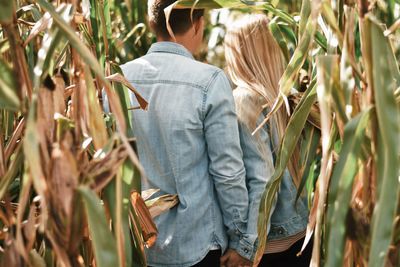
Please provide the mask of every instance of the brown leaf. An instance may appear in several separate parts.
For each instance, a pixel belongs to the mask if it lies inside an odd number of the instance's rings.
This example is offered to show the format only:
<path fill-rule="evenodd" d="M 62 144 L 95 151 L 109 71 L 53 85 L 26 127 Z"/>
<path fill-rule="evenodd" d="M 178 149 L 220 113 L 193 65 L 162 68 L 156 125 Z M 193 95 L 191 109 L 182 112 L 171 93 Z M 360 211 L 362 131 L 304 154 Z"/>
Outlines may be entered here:
<path fill-rule="evenodd" d="M 142 191 L 141 195 L 144 201 L 147 201 L 152 196 L 160 191 L 160 189 L 150 189 Z"/>
<path fill-rule="evenodd" d="M 59 113 L 63 115 L 65 115 L 66 109 L 66 104 L 64 95 L 65 85 L 64 81 L 61 75 L 57 74 L 54 78 L 53 80 L 56 86 L 55 85 L 55 90 L 52 92 L 53 96 L 54 113 Z"/>
<path fill-rule="evenodd" d="M 311 239 L 314 232 L 314 230 L 316 223 L 317 212 L 319 199 L 319 185 L 318 180 L 315 189 L 315 193 L 311 210 L 309 216 L 309 220 L 306 231 L 306 235 L 300 252 L 299 251 L 298 255 L 301 255 L 303 251 L 304 251 Z"/>
<path fill-rule="evenodd" d="M 50 232 L 49 233 L 47 230 L 46 235 L 50 242 L 57 258 L 59 266 L 70 267 L 72 267 L 70 260 L 65 250 L 65 248 L 60 247 L 58 243 L 55 240 L 53 236 Z"/>
<path fill-rule="evenodd" d="M 3 267 L 9 267 L 24 266 L 24 263 L 17 250 L 16 246 L 14 242 L 10 240 L 5 244 L 7 244 L 4 249 L 4 252 L 2 252 L 3 257 L 0 260 L 0 266 Z"/>
<path fill-rule="evenodd" d="M 28 218 L 27 217 L 26 223 L 23 224 L 23 230 L 26 242 L 26 250 L 29 251 L 33 248 L 34 243 L 36 242 L 37 224 L 37 215 L 36 204 L 32 203 L 30 206 Z"/>
<path fill-rule="evenodd" d="M 137 99 L 140 106 L 143 110 L 147 110 L 148 104 L 148 103 L 140 94 L 131 84 L 124 76 L 118 73 L 117 73 L 110 76 L 106 77 L 106 79 L 112 82 L 118 82 L 124 85 L 125 86 L 134 93 Z"/>
<path fill-rule="evenodd" d="M 31 30 L 29 35 L 26 39 L 23 45 L 25 48 L 28 44 L 28 43 L 40 33 L 50 26 L 52 22 L 52 19 L 49 13 L 45 13 L 45 15 L 38 21 L 36 23 L 32 29 Z"/>
<path fill-rule="evenodd" d="M 85 97 L 85 102 L 83 99 L 82 102 L 87 106 L 83 108 L 85 108 L 87 117 L 86 121 L 87 125 L 90 135 L 93 139 L 93 144 L 97 150 L 103 148 L 107 142 L 108 137 L 102 111 L 94 84 L 91 75 L 89 68 L 85 66 L 84 70 L 84 74 L 82 78 L 80 87 L 82 88 L 85 87 L 86 95 L 82 97 Z"/>
<path fill-rule="evenodd" d="M 4 175 L 6 171 L 6 160 L 4 156 L 4 152 L 3 135 L 1 131 L 0 133 L 0 177 L 4 177 Z"/>
<path fill-rule="evenodd" d="M 111 181 L 118 171 L 120 167 L 127 158 L 127 151 L 123 146 L 119 146 L 121 147 L 116 148 L 107 154 L 100 158 L 96 158 L 91 161 L 83 171 L 83 177 L 90 177 L 93 179 L 91 187 L 94 190 L 98 192 L 103 188 Z"/>
<path fill-rule="evenodd" d="M 177 195 L 173 195 L 167 194 L 169 195 L 165 195 L 149 200 L 146 201 L 146 205 L 148 206 L 150 214 L 151 214 L 152 218 L 154 218 L 174 207 L 179 203 L 179 200 Z"/>
<path fill-rule="evenodd" d="M 154 245 L 158 234 L 157 228 L 154 222 L 153 221 L 149 211 L 145 203 L 141 197 L 139 193 L 135 191 L 131 193 L 131 197 L 130 198 L 131 204 L 139 219 L 142 231 L 142 234 L 147 247 L 150 247 Z"/>
<path fill-rule="evenodd" d="M 55 208 L 57 212 L 61 214 L 67 218 L 71 217 L 75 189 L 77 188 L 79 175 L 78 165 L 74 156 L 71 152 L 71 148 L 65 142 L 61 144 L 54 143 L 51 155 L 51 177 L 48 181 L 48 184 L 51 189 L 49 191 L 51 199 L 51 208 Z"/>
<path fill-rule="evenodd" d="M 7 161 L 14 152 L 16 147 L 17 147 L 18 141 L 19 140 L 21 139 L 23 131 L 25 127 L 25 120 L 23 117 L 14 131 L 5 149 L 5 158 Z"/>

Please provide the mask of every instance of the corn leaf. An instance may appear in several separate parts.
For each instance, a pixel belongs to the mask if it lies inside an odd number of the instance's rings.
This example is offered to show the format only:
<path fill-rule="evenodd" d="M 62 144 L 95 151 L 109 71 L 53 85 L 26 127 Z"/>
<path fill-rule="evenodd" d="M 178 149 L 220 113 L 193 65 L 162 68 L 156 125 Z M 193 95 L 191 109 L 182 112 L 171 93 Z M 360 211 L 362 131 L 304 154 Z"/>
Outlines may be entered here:
<path fill-rule="evenodd" d="M 304 188 L 309 180 L 314 177 L 313 172 L 314 174 L 314 166 L 313 162 L 316 157 L 320 139 L 320 131 L 313 126 L 309 126 L 304 129 L 306 136 L 304 148 L 301 149 L 305 154 L 303 162 L 302 162 L 305 167 L 303 172 L 302 177 L 298 190 L 296 197 L 296 201 L 298 200 Z"/>
<path fill-rule="evenodd" d="M 295 146 L 299 139 L 309 114 L 310 110 L 316 99 L 316 84 L 314 80 L 309 87 L 298 104 L 290 120 L 286 129 L 286 133 L 283 139 L 276 161 L 275 170 L 270 183 L 266 185 L 266 189 L 262 196 L 260 203 L 260 208 L 258 220 L 258 224 L 259 246 L 255 258 L 256 263 L 260 260 L 265 250 L 267 238 L 267 232 L 266 232 L 271 209 L 274 198 L 279 186 L 283 172 L 284 172 L 294 150 Z"/>
<path fill-rule="evenodd" d="M 129 220 L 130 206 L 129 202 L 130 194 L 133 189 L 134 175 L 134 167 L 130 161 L 126 160 L 121 167 L 121 175 L 120 179 L 122 179 L 122 193 L 121 191 L 122 207 L 121 215 L 122 223 L 122 230 L 124 238 L 124 242 L 125 266 L 131 266 L 133 261 L 134 262 L 138 260 L 134 257 L 134 251 L 138 251 L 135 247 L 137 243 L 142 241 L 140 239 L 133 242 L 130 237 L 130 224 Z M 116 182 L 112 181 L 104 190 L 105 196 L 105 201 L 110 210 L 110 211 L 114 226 L 117 221 L 117 207 Z M 144 255 L 141 255 L 141 258 L 144 258 Z M 135 224 L 139 222 L 133 222 Z"/>
<path fill-rule="evenodd" d="M 0 24 L 8 24 L 12 22 L 13 20 L 13 16 L 15 8 L 15 1 L 5 0 L 0 0 L 0 7 L 1 5 L 0 14 Z"/>
<path fill-rule="evenodd" d="M 83 61 L 91 68 L 104 84 L 112 109 L 116 116 L 118 125 L 123 133 L 126 131 L 126 126 L 121 107 L 116 98 L 115 94 L 113 94 L 112 88 L 110 84 L 106 79 L 102 68 L 96 59 L 91 52 L 88 47 L 86 47 L 72 29 L 62 18 L 56 11 L 52 5 L 45 0 L 38 0 L 37 2 L 48 12 L 50 13 L 54 21 L 58 26 L 70 43 L 76 50 L 82 58 Z"/>
<path fill-rule="evenodd" d="M 328 245 L 327 250 L 327 261 L 325 266 L 330 267 L 339 266 L 343 265 L 344 250 L 347 214 L 349 210 L 352 193 L 353 184 L 353 180 L 358 171 L 357 163 L 361 156 L 362 144 L 365 139 L 366 128 L 369 122 L 371 111 L 371 107 L 358 115 L 347 124 L 345 128 L 345 140 L 340 154 L 338 163 L 336 164 L 332 174 L 329 192 L 329 211 L 328 216 L 330 223 L 330 228 Z"/>
<path fill-rule="evenodd" d="M 6 62 L 4 62 L 0 57 L 0 108 L 14 111 L 18 110 L 20 105 L 20 101 L 16 92 L 16 87 L 17 83 L 16 83 L 14 75 L 11 69 Z"/>
<path fill-rule="evenodd" d="M 275 19 L 272 19 L 268 25 L 271 32 L 273 36 L 277 42 L 281 49 L 284 56 L 286 60 L 286 62 L 289 62 L 290 58 L 287 44 L 285 39 Z"/>
<path fill-rule="evenodd" d="M 288 65 L 279 82 L 279 88 L 281 95 L 277 99 L 266 118 L 256 129 L 253 134 L 259 130 L 269 119 L 282 105 L 285 101 L 285 97 L 288 95 L 295 84 L 301 68 L 308 57 L 308 53 L 313 43 L 314 36 L 316 32 L 317 26 L 317 18 L 320 11 L 317 5 L 312 11 L 310 16 L 305 27 L 304 33 L 301 37 L 300 41 Z"/>
<path fill-rule="evenodd" d="M 16 151 L 15 156 L 12 161 L 9 168 L 3 177 L 1 178 L 0 183 L 0 199 L 3 199 L 4 196 L 7 191 L 10 184 L 17 173 L 21 163 L 23 162 L 23 154 L 21 148 L 21 146 L 19 146 Z"/>
<path fill-rule="evenodd" d="M 91 237 L 93 241 L 94 251 L 96 262 L 96 266 L 101 267 L 112 267 L 119 266 L 119 262 L 118 257 L 116 246 L 116 241 L 108 226 L 103 206 L 100 204 L 100 200 L 95 193 L 85 186 L 81 186 L 77 189 L 79 193 L 82 198 L 85 208 L 89 225 L 89 229 Z"/>
<path fill-rule="evenodd" d="M 364 42 L 369 42 L 369 48 L 367 56 L 371 63 L 370 68 L 367 68 L 367 75 L 375 97 L 377 118 L 379 127 L 377 144 L 378 152 L 376 156 L 378 177 L 381 181 L 378 197 L 378 202 L 375 207 L 373 216 L 371 248 L 369 258 L 369 267 L 374 267 L 383 266 L 389 249 L 393 234 L 393 223 L 395 219 L 399 189 L 399 184 L 400 160 L 399 162 L 400 148 L 399 144 L 400 128 L 399 107 L 396 102 L 394 96 L 394 92 L 400 85 L 400 78 L 399 69 L 389 39 L 384 36 L 382 28 L 378 24 L 371 16 L 368 16 L 364 23 L 364 28 L 366 32 Z"/>
<path fill-rule="evenodd" d="M 309 0 L 303 0 L 302 3 L 300 14 L 299 31 L 299 39 L 304 33 L 306 28 L 307 22 L 311 13 L 311 1 Z"/>

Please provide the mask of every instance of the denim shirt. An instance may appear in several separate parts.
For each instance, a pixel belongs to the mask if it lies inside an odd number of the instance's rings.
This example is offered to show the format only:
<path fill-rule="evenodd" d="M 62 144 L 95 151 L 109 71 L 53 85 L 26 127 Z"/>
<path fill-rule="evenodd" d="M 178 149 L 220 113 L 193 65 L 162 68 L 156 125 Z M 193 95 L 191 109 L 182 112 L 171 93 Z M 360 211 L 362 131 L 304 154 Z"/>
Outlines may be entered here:
<path fill-rule="evenodd" d="M 190 266 L 200 261 L 212 248 L 219 247 L 224 251 L 228 247 L 234 249 L 248 259 L 253 258 L 255 236 L 246 234 L 249 202 L 245 179 L 245 172 L 240 144 L 237 118 L 230 84 L 222 70 L 212 66 L 195 61 L 190 52 L 180 45 L 172 42 L 160 42 L 152 45 L 147 55 L 127 63 L 121 67 L 125 76 L 129 81 L 149 103 L 148 111 L 138 110 L 132 111 L 134 133 L 137 139 L 138 154 L 148 178 L 142 182 L 143 189 L 154 188 L 161 189 L 160 194 L 177 194 L 180 202 L 177 206 L 154 219 L 159 231 L 156 244 L 145 252 L 150 266 Z M 132 107 L 138 104 L 133 94 L 131 100 Z"/>
<path fill-rule="evenodd" d="M 246 179 L 248 182 L 248 189 L 251 201 L 250 206 L 252 210 L 249 214 L 248 232 L 252 232 L 257 231 L 258 208 L 262 194 L 267 186 L 271 181 L 272 176 L 274 172 L 275 153 L 279 147 L 279 140 L 276 128 L 272 127 L 270 123 L 266 124 L 253 137 L 250 129 L 246 126 L 245 119 L 239 114 L 240 141 L 244 157 L 243 156 L 246 172 Z M 296 234 L 305 230 L 308 222 L 308 212 L 307 199 L 301 196 L 296 203 L 297 189 L 287 168 L 283 174 L 278 193 L 274 201 L 270 216 L 268 227 L 268 240 L 279 240 Z M 235 99 L 237 104 L 245 105 L 251 108 L 251 101 L 247 89 L 237 88 L 234 92 Z M 257 121 L 257 126 L 264 120 L 266 113 L 260 115 Z M 259 186 L 262 180 L 264 186 Z"/>

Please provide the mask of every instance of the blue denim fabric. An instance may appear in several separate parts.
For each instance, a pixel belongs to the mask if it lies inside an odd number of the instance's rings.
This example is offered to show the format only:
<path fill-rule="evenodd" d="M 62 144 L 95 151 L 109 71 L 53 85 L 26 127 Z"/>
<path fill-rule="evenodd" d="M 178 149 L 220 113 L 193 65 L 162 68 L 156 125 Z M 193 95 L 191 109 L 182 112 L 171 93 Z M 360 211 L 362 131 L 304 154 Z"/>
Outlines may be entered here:
<path fill-rule="evenodd" d="M 250 205 L 247 233 L 251 236 L 256 236 L 257 230 L 258 210 L 261 197 L 267 185 L 271 180 L 274 170 L 275 155 L 279 147 L 279 141 L 276 129 L 267 124 L 257 132 L 255 136 L 250 135 L 252 131 L 247 127 L 244 119 L 239 117 L 240 140 L 244 158 L 243 156 L 246 172 L 246 179 L 248 186 Z M 308 218 L 308 209 L 306 197 L 300 197 L 296 204 L 297 189 L 287 168 L 283 175 L 278 193 L 275 199 L 270 217 L 270 222 L 268 226 L 268 240 L 276 240 L 283 239 L 298 233 L 306 229 Z M 242 103 L 251 103 L 250 99 L 244 99 L 250 97 L 246 90 L 242 88 L 234 89 L 234 94 L 235 98 L 240 97 Z M 261 123 L 264 119 L 266 114 L 262 114 L 257 121 L 257 125 Z"/>
<path fill-rule="evenodd" d="M 161 190 L 160 194 L 178 194 L 180 202 L 178 206 L 154 219 L 160 233 L 155 246 L 145 251 L 150 266 L 191 266 L 198 262 L 213 248 L 217 246 L 224 250 L 228 247 L 237 250 L 243 257 L 252 258 L 254 251 L 254 238 L 249 240 L 246 229 L 249 206 L 248 193 L 245 181 L 245 172 L 240 144 L 237 119 L 230 84 L 222 70 L 212 66 L 195 61 L 189 51 L 179 44 L 168 42 L 160 42 L 152 45 L 147 55 L 125 64 L 121 67 L 125 76 L 129 81 L 149 103 L 148 111 L 136 110 L 132 111 L 134 132 L 136 137 L 139 157 L 148 177 L 142 183 L 143 189 L 157 188 Z M 133 94 L 131 100 L 133 107 L 138 104 Z"/>

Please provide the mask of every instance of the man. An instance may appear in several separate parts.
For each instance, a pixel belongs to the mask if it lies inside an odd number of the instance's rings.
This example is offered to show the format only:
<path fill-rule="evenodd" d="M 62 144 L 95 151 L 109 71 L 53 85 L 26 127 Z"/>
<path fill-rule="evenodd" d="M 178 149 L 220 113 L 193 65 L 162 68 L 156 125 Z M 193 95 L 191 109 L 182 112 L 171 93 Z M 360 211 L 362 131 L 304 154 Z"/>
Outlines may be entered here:
<path fill-rule="evenodd" d="M 146 55 L 122 66 L 123 74 L 149 102 L 149 109 L 145 111 L 137 110 L 133 111 L 133 123 L 140 160 L 149 178 L 143 182 L 143 188 L 159 188 L 162 194 L 177 194 L 180 201 L 179 205 L 155 219 L 159 232 L 156 245 L 146 251 L 149 266 L 220 266 L 220 261 L 221 253 L 227 251 L 222 259 L 221 264 L 227 266 L 250 266 L 255 252 L 255 236 L 245 233 L 248 214 L 248 196 L 239 138 L 238 127 L 230 84 L 223 72 L 218 68 L 195 61 L 192 55 L 202 43 L 204 25 L 203 10 L 194 10 L 191 18 L 191 9 L 173 10 L 169 22 L 175 38 L 171 37 L 167 29 L 164 9 L 176 0 L 154 0 L 149 2 L 149 16 L 151 27 L 155 31 L 158 42 L 153 44 Z"/>

